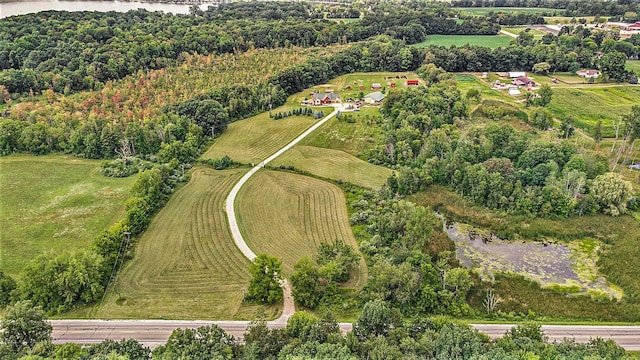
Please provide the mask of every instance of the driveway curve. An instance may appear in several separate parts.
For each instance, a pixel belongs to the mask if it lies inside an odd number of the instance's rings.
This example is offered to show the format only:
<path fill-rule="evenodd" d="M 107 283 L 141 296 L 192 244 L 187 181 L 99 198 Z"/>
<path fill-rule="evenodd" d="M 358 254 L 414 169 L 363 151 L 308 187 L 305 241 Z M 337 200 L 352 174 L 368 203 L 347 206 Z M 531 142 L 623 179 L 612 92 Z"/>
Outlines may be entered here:
<path fill-rule="evenodd" d="M 241 178 L 235 185 L 230 192 L 225 201 L 225 210 L 227 215 L 229 227 L 235 244 L 245 257 L 251 261 L 257 256 L 246 243 L 240 231 L 235 211 L 235 200 L 241 188 L 253 175 L 267 164 L 272 161 L 297 144 L 303 139 L 336 115 L 340 111 L 337 105 L 334 111 L 319 121 L 289 143 L 254 167 Z M 285 279 L 283 283 L 284 295 L 284 303 L 282 316 L 273 322 L 286 323 L 288 319 L 295 311 L 295 307 L 288 281 Z"/>

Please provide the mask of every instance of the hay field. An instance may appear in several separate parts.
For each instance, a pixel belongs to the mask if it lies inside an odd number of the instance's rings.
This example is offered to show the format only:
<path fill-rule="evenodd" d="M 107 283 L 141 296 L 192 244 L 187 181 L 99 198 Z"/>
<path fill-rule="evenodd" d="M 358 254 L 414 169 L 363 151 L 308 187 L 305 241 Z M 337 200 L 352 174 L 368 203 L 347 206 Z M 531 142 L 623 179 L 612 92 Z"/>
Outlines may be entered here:
<path fill-rule="evenodd" d="M 247 287 L 250 278 L 248 270 L 249 262 L 235 246 L 227 227 L 227 220 L 224 211 L 224 200 L 232 187 L 247 170 L 239 169 L 218 171 L 205 167 L 196 167 L 192 172 L 190 181 L 173 195 L 167 204 L 154 218 L 149 228 L 140 239 L 134 259 L 125 265 L 119 276 L 116 284 L 102 306 L 98 308 L 96 316 L 102 318 L 234 319 L 254 317 L 257 307 L 242 306 L 243 293 L 242 289 Z"/>
<path fill-rule="evenodd" d="M 509 46 L 512 39 L 512 37 L 501 35 L 428 35 L 425 41 L 412 45 L 415 47 L 421 48 L 433 45 L 449 47 L 453 45 L 460 47 L 468 44 L 478 46 L 493 48 L 504 47 Z"/>
<path fill-rule="evenodd" d="M 135 180 L 135 176 L 117 179 L 103 176 L 99 170 L 101 161 L 55 155 L 47 156 L 13 155 L 6 157 L 0 157 L 0 270 L 17 278 L 25 264 L 38 255 L 50 251 L 57 252 L 90 247 L 94 237 L 118 220 L 124 209 L 123 205 L 129 194 L 129 189 Z"/>
<path fill-rule="evenodd" d="M 285 165 L 286 166 L 291 166 L 315 175 L 335 180 L 349 182 L 363 187 L 379 189 L 385 183 L 387 178 L 394 172 L 390 169 L 380 166 L 371 164 L 363 160 L 357 158 L 343 151 L 310 146 L 295 146 L 271 163 L 275 166 Z"/>
<path fill-rule="evenodd" d="M 239 192 L 236 205 L 239 222 L 246 242 L 255 253 L 266 253 L 282 259 L 285 276 L 290 276 L 293 271 L 293 265 L 303 256 L 315 257 L 317 246 L 323 242 L 333 242 L 338 238 L 358 250 L 358 246 L 349 225 L 345 196 L 341 189 L 337 186 L 321 180 L 291 173 L 266 170 L 255 174 Z M 349 284 L 353 287 L 361 287 L 366 283 L 367 275 L 363 259 L 358 272 Z"/>
<path fill-rule="evenodd" d="M 268 113 L 264 113 L 230 124 L 226 130 L 202 156 L 206 159 L 218 159 L 227 155 L 235 161 L 246 163 L 257 163 L 267 158 L 314 124 L 316 120 L 309 116 L 292 116 L 277 120 L 270 118 Z M 292 107 L 283 106 L 273 110 L 275 112 L 287 110 Z"/>

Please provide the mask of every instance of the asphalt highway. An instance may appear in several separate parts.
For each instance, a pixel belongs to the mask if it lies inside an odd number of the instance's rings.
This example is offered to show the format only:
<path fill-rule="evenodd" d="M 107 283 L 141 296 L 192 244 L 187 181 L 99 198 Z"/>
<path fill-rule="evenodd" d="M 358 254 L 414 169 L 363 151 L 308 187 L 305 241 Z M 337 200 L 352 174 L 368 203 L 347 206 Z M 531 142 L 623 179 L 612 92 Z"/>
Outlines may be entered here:
<path fill-rule="evenodd" d="M 71 342 L 85 344 L 98 343 L 106 339 L 119 340 L 132 338 L 151 348 L 164 344 L 173 330 L 179 328 L 194 328 L 214 324 L 219 326 L 229 334 L 237 338 L 241 338 L 250 322 L 244 321 L 194 321 L 172 320 L 50 320 L 54 330 L 52 335 L 54 343 L 64 343 Z M 560 341 L 564 338 L 572 338 L 579 342 L 586 342 L 591 338 L 600 337 L 606 339 L 612 339 L 627 350 L 640 351 L 640 326 L 589 326 L 557 325 L 543 325 L 542 329 L 551 341 Z M 474 324 L 473 327 L 493 338 L 500 337 L 510 328 L 515 325 L 499 324 Z M 283 328 L 287 323 L 276 321 L 267 323 L 270 328 Z M 344 333 L 352 329 L 350 323 L 341 323 L 340 327 Z"/>

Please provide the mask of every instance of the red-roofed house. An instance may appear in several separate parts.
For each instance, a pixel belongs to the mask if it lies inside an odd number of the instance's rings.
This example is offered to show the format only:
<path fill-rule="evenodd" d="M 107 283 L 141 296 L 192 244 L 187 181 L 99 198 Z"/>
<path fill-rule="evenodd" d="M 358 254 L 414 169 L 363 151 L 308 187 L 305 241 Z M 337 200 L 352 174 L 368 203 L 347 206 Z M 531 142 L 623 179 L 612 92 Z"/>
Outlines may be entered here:
<path fill-rule="evenodd" d="M 419 85 L 419 80 L 415 79 L 410 79 L 412 80 L 407 80 L 407 86 L 415 86 Z"/>
<path fill-rule="evenodd" d="M 518 77 L 512 81 L 512 84 L 517 86 L 520 87 L 535 87 L 535 82 L 531 79 L 527 77 L 523 76 Z"/>

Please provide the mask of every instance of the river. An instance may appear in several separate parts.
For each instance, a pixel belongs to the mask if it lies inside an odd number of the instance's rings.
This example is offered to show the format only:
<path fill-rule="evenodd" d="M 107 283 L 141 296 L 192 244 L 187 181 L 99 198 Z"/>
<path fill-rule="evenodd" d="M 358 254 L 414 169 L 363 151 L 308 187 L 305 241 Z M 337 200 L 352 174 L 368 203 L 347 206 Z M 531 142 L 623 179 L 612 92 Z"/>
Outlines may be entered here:
<path fill-rule="evenodd" d="M 151 11 L 160 11 L 169 12 L 175 14 L 188 14 L 191 4 L 157 3 L 130 1 L 71 1 L 49 0 L 39 0 L 35 1 L 20 1 L 16 2 L 0 3 L 0 18 L 4 18 L 12 16 L 51 10 L 68 11 L 93 11 L 106 12 L 111 11 L 124 12 L 141 8 Z M 211 4 L 201 4 L 200 8 L 204 10 Z"/>

